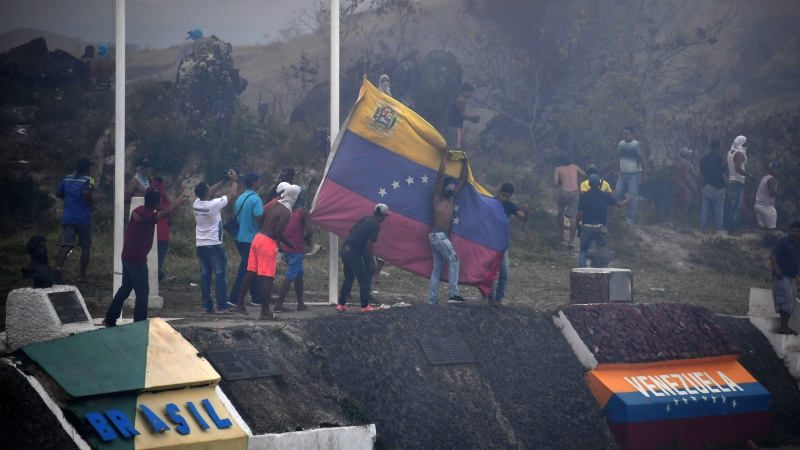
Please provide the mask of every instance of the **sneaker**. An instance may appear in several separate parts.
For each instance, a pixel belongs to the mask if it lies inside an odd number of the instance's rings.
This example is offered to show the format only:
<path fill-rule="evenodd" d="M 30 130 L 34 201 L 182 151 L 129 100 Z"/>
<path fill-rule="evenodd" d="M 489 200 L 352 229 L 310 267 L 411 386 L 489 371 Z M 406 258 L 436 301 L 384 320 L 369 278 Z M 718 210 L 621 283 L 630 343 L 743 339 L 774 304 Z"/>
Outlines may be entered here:
<path fill-rule="evenodd" d="M 345 305 L 337 305 L 336 309 L 338 313 L 339 312 L 349 312 L 349 308 Z"/>
<path fill-rule="evenodd" d="M 370 305 L 366 306 L 368 307 L 361 308 L 361 312 L 375 311 L 379 311 L 381 309 L 377 308 L 376 308 Z"/>
<path fill-rule="evenodd" d="M 229 301 L 228 300 L 227 305 L 232 308 L 238 307 L 236 303 L 233 303 Z"/>
<path fill-rule="evenodd" d="M 453 304 L 466 304 L 467 300 L 460 296 L 456 295 L 457 296 L 452 296 L 448 298 L 448 303 Z"/>
<path fill-rule="evenodd" d="M 106 319 L 103 319 L 101 323 L 105 328 L 110 328 L 116 326 L 116 324 L 113 324 L 113 325 L 106 321 Z"/>
<path fill-rule="evenodd" d="M 261 302 L 255 302 L 251 301 L 250 304 L 252 306 L 263 306 L 263 303 Z"/>
<path fill-rule="evenodd" d="M 159 280 L 159 284 L 166 284 L 170 283 L 176 279 L 176 276 L 166 276 Z"/>

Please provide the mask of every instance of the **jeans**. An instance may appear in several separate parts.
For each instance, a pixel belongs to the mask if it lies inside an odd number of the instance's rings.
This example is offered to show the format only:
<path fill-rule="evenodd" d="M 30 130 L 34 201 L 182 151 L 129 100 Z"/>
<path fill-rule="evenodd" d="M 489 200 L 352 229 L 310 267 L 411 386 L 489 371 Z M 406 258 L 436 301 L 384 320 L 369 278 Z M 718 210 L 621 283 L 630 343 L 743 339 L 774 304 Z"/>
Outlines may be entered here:
<path fill-rule="evenodd" d="M 579 267 L 586 267 L 587 263 L 586 259 L 587 253 L 590 247 L 590 244 L 594 243 L 594 247 L 600 249 L 608 249 L 608 240 L 606 226 L 600 227 L 585 225 L 581 228 L 579 259 Z"/>
<path fill-rule="evenodd" d="M 702 208 L 700 222 L 701 229 L 706 229 L 708 225 L 709 214 L 710 214 L 713 208 L 715 226 L 716 230 L 723 230 L 723 208 L 725 193 L 725 188 L 717 189 L 709 185 L 705 185 L 702 191 Z"/>
<path fill-rule="evenodd" d="M 210 246 L 200 246 L 196 247 L 196 251 L 200 265 L 201 284 L 202 300 L 203 308 L 208 311 L 213 310 L 213 303 L 210 295 L 212 270 L 216 277 L 215 290 L 218 310 L 223 310 L 228 308 L 227 301 L 227 279 L 226 275 L 227 263 L 227 257 L 222 245 L 214 245 Z"/>
<path fill-rule="evenodd" d="M 625 194 L 628 193 L 632 196 L 632 201 L 627 205 L 628 213 L 628 220 L 633 222 L 637 209 L 639 190 L 641 182 L 641 172 L 636 172 L 634 173 L 620 173 L 617 182 L 616 189 L 614 196 L 621 201 L 625 199 Z"/>
<path fill-rule="evenodd" d="M 452 297 L 458 296 L 459 292 L 458 287 L 458 281 L 460 262 L 458 257 L 447 235 L 443 232 L 434 232 L 429 234 L 429 242 L 433 251 L 433 267 L 429 292 L 429 304 L 438 304 L 438 286 L 442 271 L 445 263 L 449 263 L 448 279 L 449 283 L 449 296 Z"/>
<path fill-rule="evenodd" d="M 232 299 L 237 299 L 240 291 L 241 285 L 246 274 L 249 258 L 251 246 L 251 242 L 242 242 L 236 241 L 235 243 L 240 256 L 240 264 L 235 281 L 233 285 L 231 293 L 229 297 Z M 256 304 L 261 303 L 261 299 L 257 277 L 252 279 L 252 281 L 249 287 L 251 302 Z"/>
<path fill-rule="evenodd" d="M 135 322 L 142 321 L 147 319 L 147 313 L 149 293 L 148 270 L 146 263 L 134 263 L 122 261 L 122 284 L 114 296 L 111 304 L 107 312 L 105 319 L 109 325 L 114 326 L 122 311 L 124 301 L 129 297 L 131 292 L 134 291 L 136 296 L 135 300 L 134 317 Z"/>
<path fill-rule="evenodd" d="M 734 182 L 730 182 L 728 186 L 730 194 L 729 217 L 728 232 L 736 232 L 739 228 L 739 221 L 741 209 L 743 201 L 744 183 Z"/>
<path fill-rule="evenodd" d="M 508 250 L 506 250 L 503 258 L 500 264 L 500 269 L 498 278 L 494 284 L 493 282 L 493 288 L 491 293 L 489 296 L 489 300 L 493 299 L 501 302 L 504 297 L 509 275 L 509 261 Z"/>
<path fill-rule="evenodd" d="M 350 293 L 354 281 L 358 280 L 360 291 L 360 297 L 361 307 L 364 308 L 369 305 L 371 276 L 365 266 L 362 254 L 344 245 L 340 254 L 344 268 L 344 279 L 340 293 L 338 303 L 340 305 L 346 305 L 346 298 Z"/>
<path fill-rule="evenodd" d="M 169 246 L 169 241 L 157 241 L 158 263 L 158 278 L 160 282 L 164 278 L 165 274 L 163 271 L 163 265 Z"/>

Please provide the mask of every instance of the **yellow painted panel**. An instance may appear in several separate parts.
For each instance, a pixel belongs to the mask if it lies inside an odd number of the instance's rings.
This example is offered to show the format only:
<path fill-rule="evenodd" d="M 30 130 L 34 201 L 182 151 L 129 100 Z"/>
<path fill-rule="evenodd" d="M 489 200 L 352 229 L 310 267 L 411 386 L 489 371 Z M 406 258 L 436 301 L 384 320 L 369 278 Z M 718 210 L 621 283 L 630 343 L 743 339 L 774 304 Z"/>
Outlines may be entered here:
<path fill-rule="evenodd" d="M 161 319 L 155 318 L 150 320 L 149 337 L 145 378 L 145 390 L 159 390 L 191 386 L 208 385 L 216 386 L 220 379 L 219 375 L 205 358 L 199 357 L 196 349 L 168 324 Z"/>
<path fill-rule="evenodd" d="M 198 387 L 155 393 L 143 393 L 138 396 L 136 409 L 135 428 L 142 434 L 133 438 L 136 450 L 153 449 L 186 450 L 246 450 L 248 439 L 246 434 L 228 412 L 216 395 L 214 387 Z M 176 431 L 176 423 L 171 419 L 166 410 L 166 404 L 175 404 L 180 410 L 177 414 L 184 418 L 190 429 L 188 434 L 182 435 Z M 171 429 L 160 433 L 154 432 L 150 422 L 140 408 L 141 403 L 145 405 L 163 421 Z M 202 399 L 208 399 L 217 415 L 221 419 L 230 419 L 232 427 L 218 429 L 202 404 Z M 204 429 L 189 410 L 186 403 L 191 401 L 210 428 Z"/>

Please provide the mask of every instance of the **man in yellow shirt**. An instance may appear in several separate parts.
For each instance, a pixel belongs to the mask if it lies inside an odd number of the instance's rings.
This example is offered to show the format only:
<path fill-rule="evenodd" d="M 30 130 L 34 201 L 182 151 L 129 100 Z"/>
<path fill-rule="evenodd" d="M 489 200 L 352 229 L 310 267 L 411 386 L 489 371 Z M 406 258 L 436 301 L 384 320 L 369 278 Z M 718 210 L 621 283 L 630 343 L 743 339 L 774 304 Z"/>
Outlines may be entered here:
<path fill-rule="evenodd" d="M 598 174 L 597 167 L 593 164 L 587 165 L 586 171 L 587 177 L 593 174 Z M 582 194 L 586 192 L 590 189 L 588 177 L 586 181 L 585 179 L 580 185 L 579 191 Z M 600 191 L 608 193 L 612 192 L 609 184 L 605 180 L 601 180 L 601 186 Z"/>

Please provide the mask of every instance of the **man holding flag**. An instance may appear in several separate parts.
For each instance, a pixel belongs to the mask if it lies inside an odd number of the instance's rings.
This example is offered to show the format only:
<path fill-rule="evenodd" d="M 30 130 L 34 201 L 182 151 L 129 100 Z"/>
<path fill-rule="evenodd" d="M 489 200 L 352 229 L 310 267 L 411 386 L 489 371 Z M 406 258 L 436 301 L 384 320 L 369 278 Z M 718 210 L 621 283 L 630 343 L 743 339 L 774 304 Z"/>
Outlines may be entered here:
<path fill-rule="evenodd" d="M 433 266 L 429 294 L 429 304 L 434 305 L 438 304 L 438 286 L 445 261 L 449 264 L 448 276 L 449 290 L 449 298 L 448 303 L 461 304 L 467 303 L 465 299 L 459 295 L 458 280 L 460 264 L 459 258 L 449 238 L 451 226 L 454 222 L 454 197 L 458 195 L 466 184 L 468 172 L 467 158 L 464 154 L 461 172 L 458 180 L 445 174 L 449 151 L 445 151 L 440 164 L 432 202 L 434 219 L 434 225 L 428 239 L 433 252 Z"/>

